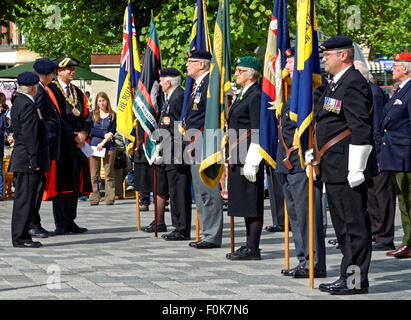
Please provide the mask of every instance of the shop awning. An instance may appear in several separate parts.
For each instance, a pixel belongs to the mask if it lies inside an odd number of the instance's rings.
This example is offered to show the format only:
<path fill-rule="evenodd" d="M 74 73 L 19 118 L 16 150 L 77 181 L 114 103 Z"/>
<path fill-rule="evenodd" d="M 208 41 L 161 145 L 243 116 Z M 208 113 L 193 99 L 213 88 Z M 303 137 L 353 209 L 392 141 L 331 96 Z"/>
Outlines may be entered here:
<path fill-rule="evenodd" d="M 384 73 L 386 69 L 385 63 L 381 62 L 366 61 L 366 64 L 371 74 L 372 73 Z"/>

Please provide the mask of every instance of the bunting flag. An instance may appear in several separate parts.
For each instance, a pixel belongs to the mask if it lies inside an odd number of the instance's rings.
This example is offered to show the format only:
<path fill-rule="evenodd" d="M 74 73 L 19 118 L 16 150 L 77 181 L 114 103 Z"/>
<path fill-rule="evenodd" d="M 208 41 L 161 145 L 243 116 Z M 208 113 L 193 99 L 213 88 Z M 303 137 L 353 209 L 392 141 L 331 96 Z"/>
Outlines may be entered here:
<path fill-rule="evenodd" d="M 129 3 L 125 10 L 123 28 L 123 46 L 121 56 L 117 102 L 116 117 L 116 124 L 118 132 L 129 140 L 133 142 L 135 141 L 134 124 L 133 101 L 134 96 L 141 70 L 137 45 L 136 31 L 130 3 Z M 129 147 L 132 147 L 133 143 L 129 143 Z M 127 148 L 130 154 L 131 148 Z"/>
<path fill-rule="evenodd" d="M 153 20 L 150 21 L 150 33 L 144 57 L 142 71 L 138 83 L 133 105 L 134 111 L 139 123 L 144 130 L 143 146 L 147 160 L 150 165 L 153 163 L 155 155 L 155 147 L 156 143 L 151 137 L 152 133 L 158 128 L 159 112 L 162 102 L 162 92 L 159 83 L 159 78 L 161 67 L 161 58 L 158 38 L 156 28 Z"/>
<path fill-rule="evenodd" d="M 287 0 L 275 0 L 273 10 L 272 16 L 268 32 L 267 43 L 264 63 L 262 87 L 259 140 L 260 146 L 259 152 L 267 162 L 275 169 L 276 163 L 277 141 L 277 122 L 276 113 L 279 114 L 283 105 L 287 97 L 287 86 L 284 79 L 288 75 L 288 71 L 285 69 L 286 63 L 284 56 L 284 52 L 290 47 L 290 42 L 287 17 Z"/>
<path fill-rule="evenodd" d="M 189 51 L 196 50 L 205 50 L 211 53 L 211 41 L 209 36 L 207 18 L 206 4 L 206 0 L 197 0 L 192 26 L 192 31 L 190 41 L 190 46 Z M 184 136 L 185 132 L 184 123 L 187 110 L 187 106 L 190 96 L 192 88 L 194 81 L 190 76 L 186 76 L 185 91 L 183 106 L 181 114 L 179 130 Z"/>
<path fill-rule="evenodd" d="M 297 26 L 296 35 L 295 62 L 292 83 L 292 89 L 290 105 L 290 118 L 297 122 L 297 126 L 299 142 L 299 151 L 301 166 L 305 168 L 304 154 L 308 147 L 309 138 L 307 129 L 311 125 L 313 118 L 313 92 L 317 87 L 321 85 L 321 77 L 317 28 L 314 5 L 314 0 L 298 0 L 297 7 Z"/>
<path fill-rule="evenodd" d="M 207 104 L 203 137 L 202 161 L 199 171 L 201 179 L 208 187 L 213 188 L 219 183 L 222 174 L 224 170 L 224 148 L 226 140 L 224 135 L 225 121 L 225 93 L 231 89 L 231 64 L 230 27 L 230 15 L 229 0 L 219 0 L 219 6 L 215 26 L 212 58 L 211 63 L 209 81 L 209 86 L 207 92 Z"/>

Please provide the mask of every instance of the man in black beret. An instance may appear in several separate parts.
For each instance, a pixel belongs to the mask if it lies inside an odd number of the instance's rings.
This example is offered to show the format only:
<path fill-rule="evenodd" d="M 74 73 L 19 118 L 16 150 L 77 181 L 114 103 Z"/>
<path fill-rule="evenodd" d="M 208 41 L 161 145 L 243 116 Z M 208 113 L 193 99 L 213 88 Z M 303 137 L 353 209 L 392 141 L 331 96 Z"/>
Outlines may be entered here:
<path fill-rule="evenodd" d="M 181 79 L 181 72 L 175 68 L 167 68 L 160 71 L 160 84 L 165 95 L 165 106 L 161 112 L 159 129 L 168 131 L 161 134 L 162 137 L 156 148 L 158 157 L 157 155 L 155 162 L 160 170 L 165 170 L 166 175 L 164 180 L 168 182 L 168 187 L 170 198 L 170 209 L 172 224 L 175 228 L 172 232 L 162 235 L 162 238 L 167 241 L 189 240 L 191 228 L 191 194 L 190 190 L 191 182 L 191 175 L 189 166 L 181 166 L 174 165 L 174 140 L 182 141 L 181 135 L 177 128 L 181 115 L 184 98 L 184 90 L 180 87 Z M 179 134 L 179 138 L 174 136 Z M 158 180 L 157 184 L 162 183 Z M 157 180 L 159 176 L 157 173 Z"/>
<path fill-rule="evenodd" d="M 34 71 L 38 75 L 40 80 L 37 86 L 37 93 L 35 97 L 36 106 L 40 111 L 47 129 L 49 144 L 50 158 L 51 162 L 57 160 L 59 152 L 61 127 L 61 121 L 56 109 L 51 100 L 47 92 L 47 86 L 52 80 L 54 76 L 55 66 L 54 62 L 47 58 L 41 58 L 36 60 L 33 66 Z M 47 238 L 50 233 L 41 226 L 41 219 L 39 214 L 45 183 L 43 183 L 41 187 L 42 192 L 39 193 L 39 197 L 36 202 L 36 207 L 34 212 L 30 221 L 30 228 L 29 232 L 32 237 Z"/>
<path fill-rule="evenodd" d="M 325 183 L 331 217 L 339 245 L 343 256 L 340 269 L 340 277 L 336 282 L 319 285 L 321 291 L 339 295 L 367 293 L 369 285 L 368 273 L 371 257 L 371 227 L 366 205 L 367 201 L 367 181 L 369 174 L 367 170 L 367 162 L 372 149 L 372 119 L 370 115 L 372 111 L 372 94 L 367 82 L 357 69 L 353 66 L 354 50 L 352 40 L 345 36 L 336 36 L 324 42 L 320 47 L 324 53 L 323 61 L 325 66 L 325 71 L 334 76 L 324 93 L 315 105 L 314 146 L 317 171 L 317 177 Z M 310 162 L 312 150 L 306 152 L 306 163 Z M 352 278 L 359 280 L 353 283 Z"/>
<path fill-rule="evenodd" d="M 194 50 L 188 52 L 187 75 L 194 79 L 194 83 L 190 93 L 190 98 L 187 104 L 186 114 L 184 116 L 183 126 L 185 129 L 185 138 L 188 142 L 184 152 L 184 157 L 185 163 L 191 163 L 190 167 L 196 203 L 200 224 L 200 240 L 197 242 L 190 242 L 190 246 L 198 249 L 221 248 L 223 223 L 222 206 L 222 201 L 220 196 L 219 185 L 212 189 L 205 185 L 201 180 L 199 173 L 201 153 L 202 148 L 201 137 L 204 127 L 206 109 L 208 82 L 209 84 L 209 71 L 212 57 L 209 52 L 202 50 Z"/>
<path fill-rule="evenodd" d="M 11 121 L 14 134 L 13 135 L 15 142 L 13 152 L 11 157 L 9 170 L 14 172 L 15 190 L 15 196 L 13 207 L 11 231 L 12 235 L 12 243 L 14 247 L 36 248 L 41 246 L 41 242 L 33 242 L 29 230 L 29 224 L 33 213 L 44 189 L 45 177 L 44 173 L 50 169 L 50 164 L 47 131 L 41 112 L 36 106 L 34 98 L 37 92 L 37 86 L 39 82 L 39 77 L 35 74 L 31 72 L 23 72 L 17 77 L 18 87 L 18 94 L 13 103 L 11 111 Z"/>
<path fill-rule="evenodd" d="M 91 120 L 88 116 L 87 101 L 86 97 L 80 89 L 71 83 L 74 79 L 75 73 L 75 67 L 80 65 L 80 61 L 71 57 L 63 57 L 55 60 L 57 78 L 48 85 L 49 88 L 48 93 L 56 108 L 61 119 L 60 152 L 55 165 L 50 172 L 50 177 L 56 176 L 56 185 L 51 185 L 45 191 L 53 199 L 53 211 L 56 227 L 55 234 L 60 235 L 70 233 L 84 233 L 88 229 L 79 227 L 74 221 L 77 216 L 77 211 L 78 197 L 91 192 L 90 170 L 88 159 L 80 149 L 85 146 L 85 141 L 91 130 Z"/>

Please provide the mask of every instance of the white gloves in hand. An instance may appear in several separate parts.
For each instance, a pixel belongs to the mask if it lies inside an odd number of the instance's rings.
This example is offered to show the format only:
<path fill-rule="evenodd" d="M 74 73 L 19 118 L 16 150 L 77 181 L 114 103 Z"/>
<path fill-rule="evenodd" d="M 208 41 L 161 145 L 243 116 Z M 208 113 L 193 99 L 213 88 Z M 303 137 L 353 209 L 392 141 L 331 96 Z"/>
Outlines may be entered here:
<path fill-rule="evenodd" d="M 305 169 L 307 177 L 309 177 L 309 168 L 308 164 L 311 163 L 313 163 L 314 159 L 314 152 L 313 147 L 305 152 L 305 163 L 306 167 Z M 313 172 L 313 180 L 316 181 L 316 175 L 314 169 Z"/>
<path fill-rule="evenodd" d="M 349 151 L 348 168 L 349 172 L 347 178 L 349 184 L 351 188 L 358 186 L 364 182 L 365 178 L 363 172 L 365 169 L 367 164 L 368 158 L 372 150 L 372 145 L 355 145 L 349 144 Z"/>
<path fill-rule="evenodd" d="M 250 182 L 254 182 L 256 181 L 256 177 L 262 157 L 259 152 L 259 145 L 254 143 L 251 143 L 249 148 L 247 154 L 245 161 L 245 164 L 243 168 L 243 173 L 246 179 L 250 181 Z"/>

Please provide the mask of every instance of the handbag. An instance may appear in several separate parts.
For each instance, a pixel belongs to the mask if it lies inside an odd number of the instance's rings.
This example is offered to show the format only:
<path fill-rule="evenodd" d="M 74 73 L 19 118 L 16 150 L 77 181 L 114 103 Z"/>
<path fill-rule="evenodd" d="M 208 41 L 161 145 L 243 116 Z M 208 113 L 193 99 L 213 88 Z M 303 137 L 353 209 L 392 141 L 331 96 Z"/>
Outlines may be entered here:
<path fill-rule="evenodd" d="M 127 167 L 127 157 L 125 153 L 123 152 L 119 154 L 116 154 L 114 165 L 114 168 L 117 169 L 126 169 Z"/>

